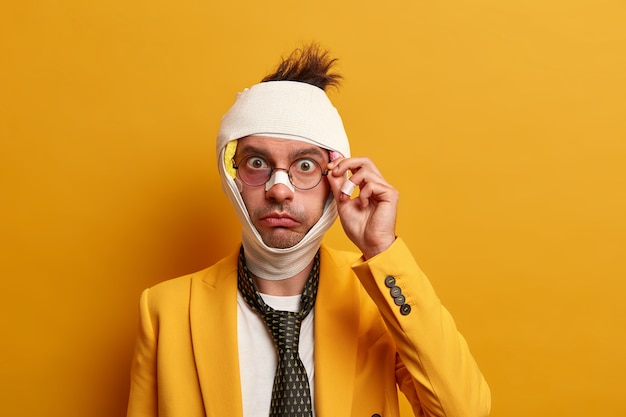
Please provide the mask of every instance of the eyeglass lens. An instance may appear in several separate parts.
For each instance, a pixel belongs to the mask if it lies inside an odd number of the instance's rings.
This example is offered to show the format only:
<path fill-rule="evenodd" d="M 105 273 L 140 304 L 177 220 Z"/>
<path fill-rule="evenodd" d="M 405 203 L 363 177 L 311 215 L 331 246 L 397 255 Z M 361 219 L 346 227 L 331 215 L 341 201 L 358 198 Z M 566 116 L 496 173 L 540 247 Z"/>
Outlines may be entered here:
<path fill-rule="evenodd" d="M 283 168 L 272 167 L 263 157 L 251 155 L 242 159 L 236 168 L 240 179 L 245 183 L 251 186 L 257 186 L 265 184 L 268 181 L 275 170 L 279 169 L 286 170 Z M 289 178 L 291 182 L 296 188 L 304 190 L 310 189 L 316 186 L 320 182 L 323 175 L 322 169 L 318 162 L 310 158 L 300 158 L 291 163 L 288 169 Z"/>

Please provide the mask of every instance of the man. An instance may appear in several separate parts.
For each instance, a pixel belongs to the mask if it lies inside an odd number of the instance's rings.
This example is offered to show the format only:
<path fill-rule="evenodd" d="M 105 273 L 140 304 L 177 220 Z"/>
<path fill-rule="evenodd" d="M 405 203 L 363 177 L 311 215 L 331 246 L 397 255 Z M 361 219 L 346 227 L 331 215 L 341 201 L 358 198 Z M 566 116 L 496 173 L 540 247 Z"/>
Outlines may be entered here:
<path fill-rule="evenodd" d="M 218 167 L 223 187 L 242 223 L 242 249 L 203 271 L 156 285 L 141 295 L 140 329 L 133 363 L 128 417 L 228 417 L 307 416 L 330 417 L 367 416 L 399 416 L 397 386 L 404 392 L 417 416 L 486 416 L 490 407 L 490 391 L 461 335 L 403 242 L 394 232 L 399 193 L 387 183 L 370 158 L 350 158 L 350 148 L 340 117 L 323 90 L 338 83 L 339 76 L 331 72 L 334 60 L 314 46 L 297 51 L 281 63 L 276 72 L 238 95 L 237 100 L 223 118 L 217 138 Z M 333 250 L 320 242 L 338 215 L 346 234 L 362 253 L 356 254 Z"/>

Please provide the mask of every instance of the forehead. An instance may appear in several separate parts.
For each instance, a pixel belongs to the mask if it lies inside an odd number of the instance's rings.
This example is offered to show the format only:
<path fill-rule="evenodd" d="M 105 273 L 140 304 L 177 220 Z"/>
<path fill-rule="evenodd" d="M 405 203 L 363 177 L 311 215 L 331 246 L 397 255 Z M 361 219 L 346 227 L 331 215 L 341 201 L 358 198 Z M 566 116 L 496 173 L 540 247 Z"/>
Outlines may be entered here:
<path fill-rule="evenodd" d="M 253 153 L 258 153 L 264 156 L 278 157 L 283 156 L 292 156 L 305 155 L 327 157 L 329 152 L 322 148 L 312 144 L 300 141 L 280 138 L 261 136 L 248 136 L 238 140 L 236 153 L 239 155 Z"/>

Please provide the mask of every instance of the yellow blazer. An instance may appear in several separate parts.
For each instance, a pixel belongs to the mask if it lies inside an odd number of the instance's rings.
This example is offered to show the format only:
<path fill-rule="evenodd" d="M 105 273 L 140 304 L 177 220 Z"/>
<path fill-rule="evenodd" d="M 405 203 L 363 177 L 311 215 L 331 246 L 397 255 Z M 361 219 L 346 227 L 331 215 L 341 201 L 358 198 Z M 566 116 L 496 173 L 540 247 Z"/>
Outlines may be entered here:
<path fill-rule="evenodd" d="M 398 239 L 387 251 L 365 262 L 353 253 L 337 251 L 322 245 L 320 281 L 314 315 L 315 408 L 317 417 L 399 417 L 397 386 L 403 391 L 412 405 L 416 416 L 487 416 L 490 408 L 490 391 L 450 315 L 442 305 L 402 240 Z M 132 369 L 128 417 L 242 417 L 237 334 L 237 252 L 198 273 L 163 282 L 143 292 L 140 303 L 140 325 Z M 389 276 L 397 288 L 391 296 Z"/>

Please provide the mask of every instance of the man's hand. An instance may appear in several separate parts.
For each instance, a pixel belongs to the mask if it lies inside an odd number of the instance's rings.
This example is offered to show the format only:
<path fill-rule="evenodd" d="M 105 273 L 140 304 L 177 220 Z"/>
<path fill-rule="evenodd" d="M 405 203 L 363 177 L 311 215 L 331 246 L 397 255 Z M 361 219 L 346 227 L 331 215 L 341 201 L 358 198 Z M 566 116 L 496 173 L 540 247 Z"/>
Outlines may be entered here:
<path fill-rule="evenodd" d="M 386 182 L 379 170 L 369 158 L 362 157 L 358 158 L 341 158 L 329 163 L 328 167 L 331 171 L 328 176 L 329 183 L 337 204 L 339 216 L 345 233 L 350 239 L 362 252 L 364 257 L 368 259 L 387 249 L 395 240 L 395 226 L 399 196 L 399 192 Z M 345 178 L 345 174 L 349 171 L 353 174 L 349 179 L 353 184 L 359 187 L 359 194 L 354 199 L 341 191 Z"/>

